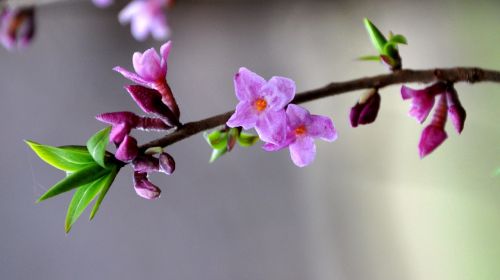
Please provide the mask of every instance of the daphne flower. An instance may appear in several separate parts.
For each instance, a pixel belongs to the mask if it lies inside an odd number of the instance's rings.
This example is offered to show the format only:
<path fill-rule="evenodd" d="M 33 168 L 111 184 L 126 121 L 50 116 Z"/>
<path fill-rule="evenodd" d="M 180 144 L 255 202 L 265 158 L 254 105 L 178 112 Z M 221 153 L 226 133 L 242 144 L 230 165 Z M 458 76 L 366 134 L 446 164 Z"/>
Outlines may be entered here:
<path fill-rule="evenodd" d="M 125 7 L 119 14 L 119 20 L 122 25 L 126 24 L 130 22 L 131 26 L 131 31 L 134 38 L 140 41 L 144 41 L 150 32 L 155 40 L 163 40 L 167 38 L 170 32 L 165 13 L 163 9 L 166 5 L 168 1 L 166 0 L 134 0 Z"/>
<path fill-rule="evenodd" d="M 241 126 L 245 129 L 255 128 L 260 137 L 263 141 L 278 144 L 284 140 L 286 128 L 286 117 L 284 108 L 293 98 L 295 94 L 295 84 L 292 80 L 282 77 L 272 77 L 267 83 L 263 78 L 256 74 L 245 68 L 240 68 L 239 72 L 235 75 L 234 80 L 235 92 L 239 102 L 234 113 L 227 122 L 228 127 L 236 127 Z"/>
<path fill-rule="evenodd" d="M 138 172 L 134 172 L 134 188 L 137 194 L 142 197 L 146 199 L 155 199 L 160 197 L 161 191 L 160 189 L 149 181 L 147 173 Z"/>
<path fill-rule="evenodd" d="M 448 112 L 451 121 L 456 131 L 460 134 L 464 128 L 464 124 L 466 117 L 466 112 L 461 103 L 458 97 L 458 95 L 454 87 L 450 86 L 446 91 L 446 95 L 448 107 Z"/>
<path fill-rule="evenodd" d="M 435 96 L 444 92 L 447 88 L 445 84 L 441 82 L 439 82 L 423 89 L 419 90 L 412 89 L 403 85 L 401 89 L 401 93 L 403 100 L 412 99 L 412 103 L 409 115 L 415 118 L 419 123 L 423 123 L 429 114 L 433 107 L 435 102 Z"/>
<path fill-rule="evenodd" d="M 420 158 L 422 158 L 431 153 L 447 139 L 447 134 L 445 131 L 445 125 L 447 118 L 447 112 L 448 108 L 445 94 L 441 94 L 440 98 L 433 116 L 431 123 L 423 130 L 420 141 L 418 146 Z"/>
<path fill-rule="evenodd" d="M 112 69 L 122 74 L 126 78 L 138 84 L 148 88 L 156 90 L 161 94 L 163 103 L 168 106 L 177 118 L 180 116 L 179 109 L 172 92 L 166 80 L 167 70 L 167 61 L 171 46 L 171 42 L 169 41 L 161 46 L 160 51 L 161 57 L 152 47 L 143 53 L 135 52 L 133 56 L 133 66 L 136 73 L 131 72 L 119 66 Z"/>
<path fill-rule="evenodd" d="M 11 50 L 17 47 L 27 47 L 31 42 L 35 33 L 35 18 L 34 8 L 4 8 L 0 8 L 0 41 L 5 48 Z"/>
<path fill-rule="evenodd" d="M 141 86 L 137 85 L 130 85 L 125 87 L 133 99 L 142 110 L 147 113 L 153 114 L 159 117 L 171 126 L 179 126 L 179 121 L 170 109 L 169 107 L 162 103 L 162 96 L 158 91 Z"/>
<path fill-rule="evenodd" d="M 126 135 L 116 151 L 115 156 L 115 158 L 123 162 L 129 162 L 136 158 L 139 152 L 136 139 L 128 135 Z"/>
<path fill-rule="evenodd" d="M 278 145 L 271 143 L 267 143 L 262 147 L 268 151 L 276 151 L 286 147 L 289 147 L 291 158 L 292 160 L 297 166 L 302 167 L 309 165 L 314 160 L 316 153 L 316 147 L 314 141 L 315 137 L 330 142 L 336 140 L 337 134 L 331 119 L 327 117 L 318 115 L 311 115 L 308 110 L 294 104 L 289 104 L 286 110 L 287 124 L 287 133 L 286 141 Z"/>
<path fill-rule="evenodd" d="M 356 104 L 356 105 L 351 108 L 350 114 L 350 118 L 351 126 L 356 128 L 360 123 L 361 125 L 368 124 L 374 122 L 378 114 L 381 98 L 379 92 L 375 90 L 369 92 L 360 99 Z"/>

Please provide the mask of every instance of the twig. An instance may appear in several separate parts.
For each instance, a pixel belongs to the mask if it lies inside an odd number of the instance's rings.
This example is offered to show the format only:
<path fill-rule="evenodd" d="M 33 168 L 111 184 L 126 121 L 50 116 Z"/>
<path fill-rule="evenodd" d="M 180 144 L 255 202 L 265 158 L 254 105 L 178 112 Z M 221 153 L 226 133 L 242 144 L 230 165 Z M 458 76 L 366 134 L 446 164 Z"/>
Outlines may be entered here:
<path fill-rule="evenodd" d="M 421 70 L 401 70 L 388 74 L 362 78 L 343 82 L 332 83 L 320 88 L 298 93 L 292 103 L 298 104 L 362 89 L 378 88 L 382 88 L 390 85 L 416 82 L 427 83 L 435 81 L 444 81 L 453 83 L 458 82 L 467 82 L 471 83 L 480 82 L 500 82 L 500 71 L 489 70 L 477 68 L 463 67 L 458 67 L 454 68 L 437 69 Z M 163 137 L 140 146 L 141 151 L 151 147 L 165 147 L 203 131 L 225 124 L 234 111 L 224 113 L 201 120 L 187 123 L 173 132 Z"/>

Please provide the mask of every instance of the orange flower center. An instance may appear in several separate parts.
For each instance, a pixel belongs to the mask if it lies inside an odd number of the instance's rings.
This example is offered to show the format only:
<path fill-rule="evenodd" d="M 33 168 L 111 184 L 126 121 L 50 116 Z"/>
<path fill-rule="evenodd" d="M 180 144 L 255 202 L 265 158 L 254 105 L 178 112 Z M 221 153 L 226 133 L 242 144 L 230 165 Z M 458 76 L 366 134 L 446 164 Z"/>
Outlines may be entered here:
<path fill-rule="evenodd" d="M 294 129 L 294 133 L 298 136 L 300 136 L 304 135 L 307 131 L 306 127 L 304 126 L 306 125 L 301 125 L 299 126 Z"/>
<path fill-rule="evenodd" d="M 267 106 L 267 101 L 262 98 L 260 98 L 255 101 L 254 105 L 257 111 L 260 112 L 264 110 Z"/>

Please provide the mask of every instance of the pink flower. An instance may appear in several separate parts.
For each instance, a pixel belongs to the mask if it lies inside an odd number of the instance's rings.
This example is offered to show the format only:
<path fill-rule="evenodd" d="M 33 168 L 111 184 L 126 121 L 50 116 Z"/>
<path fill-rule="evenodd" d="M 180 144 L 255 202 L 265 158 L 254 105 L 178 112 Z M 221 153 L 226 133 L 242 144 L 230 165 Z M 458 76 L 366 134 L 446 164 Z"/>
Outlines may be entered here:
<path fill-rule="evenodd" d="M 456 131 L 460 134 L 464 128 L 464 124 L 466 117 L 466 112 L 461 103 L 458 97 L 458 95 L 454 87 L 449 87 L 446 92 L 446 96 L 448 105 L 448 113 L 450 117 L 452 123 Z"/>
<path fill-rule="evenodd" d="M 429 114 L 433 107 L 435 102 L 435 96 L 442 93 L 446 90 L 447 86 L 441 82 L 439 82 L 423 89 L 419 90 L 412 89 L 403 85 L 401 89 L 401 93 L 403 100 L 412 99 L 412 103 L 409 115 L 415 118 L 419 123 L 423 123 Z"/>
<path fill-rule="evenodd" d="M 262 147 L 268 151 L 276 151 L 285 147 L 289 147 L 291 158 L 295 165 L 302 167 L 309 165 L 314 160 L 316 153 L 316 147 L 314 141 L 315 137 L 330 142 L 336 140 L 337 134 L 331 119 L 327 117 L 318 115 L 311 115 L 308 110 L 294 104 L 289 104 L 286 111 L 287 127 L 286 140 L 282 143 L 277 145 L 272 143 L 267 143 Z"/>
<path fill-rule="evenodd" d="M 5 48 L 9 50 L 13 50 L 17 47 L 22 48 L 28 46 L 31 42 L 35 33 L 35 15 L 34 8 L 0 8 L 0 41 Z"/>
<path fill-rule="evenodd" d="M 356 127 L 360 124 L 363 125 L 368 124 L 374 122 L 378 114 L 381 99 L 380 95 L 377 91 L 369 92 L 368 96 L 365 96 L 351 108 L 350 115 L 350 121 L 352 127 Z"/>
<path fill-rule="evenodd" d="M 144 41 L 150 32 L 155 40 L 163 40 L 167 38 L 170 32 L 165 13 L 163 9 L 169 1 L 165 0 L 134 0 L 125 7 L 119 14 L 119 20 L 121 24 L 131 23 L 131 31 L 134 38 L 140 41 Z"/>
<path fill-rule="evenodd" d="M 260 137 L 263 141 L 276 144 L 280 144 L 285 139 L 286 125 L 286 117 L 284 109 L 287 104 L 292 100 L 295 94 L 295 84 L 292 80 L 282 77 L 272 77 L 267 83 L 263 78 L 256 74 L 245 68 L 240 68 L 234 79 L 235 92 L 239 102 L 234 113 L 227 122 L 228 127 L 236 127 L 240 126 L 246 129 L 255 128 Z"/>
<path fill-rule="evenodd" d="M 433 116 L 431 123 L 423 130 L 420 141 L 418 146 L 420 158 L 422 158 L 426 156 L 432 152 L 444 142 L 447 138 L 447 134 L 445 131 L 445 125 L 447 117 L 447 108 L 448 110 L 447 102 L 445 94 L 441 94 L 440 98 Z"/>
<path fill-rule="evenodd" d="M 131 72 L 119 66 L 112 69 L 122 74 L 126 78 L 138 84 L 148 88 L 153 89 L 159 92 L 162 98 L 162 102 L 167 105 L 177 118 L 177 120 L 180 114 L 179 109 L 172 92 L 166 80 L 167 70 L 167 61 L 171 46 L 170 40 L 161 46 L 160 51 L 161 57 L 152 47 L 143 53 L 135 52 L 133 56 L 133 66 L 136 73 Z"/>

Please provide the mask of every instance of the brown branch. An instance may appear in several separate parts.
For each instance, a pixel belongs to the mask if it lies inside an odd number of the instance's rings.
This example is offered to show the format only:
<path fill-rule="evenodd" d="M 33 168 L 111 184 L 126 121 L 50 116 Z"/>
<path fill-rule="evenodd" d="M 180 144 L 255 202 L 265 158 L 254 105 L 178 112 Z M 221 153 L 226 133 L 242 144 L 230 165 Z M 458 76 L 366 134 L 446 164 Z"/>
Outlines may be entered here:
<path fill-rule="evenodd" d="M 297 104 L 362 89 L 381 88 L 391 85 L 415 82 L 428 83 L 436 81 L 444 81 L 453 83 L 458 82 L 467 82 L 471 83 L 480 82 L 500 82 L 500 71 L 488 70 L 477 68 L 458 67 L 456 68 L 421 70 L 402 70 L 387 74 L 363 78 L 342 82 L 331 83 L 325 86 L 320 88 L 298 93 L 292 102 Z M 175 131 L 163 137 L 145 144 L 140 147 L 142 151 L 148 148 L 160 146 L 165 147 L 203 131 L 225 124 L 234 111 L 224 113 L 201 120 L 187 123 Z"/>

